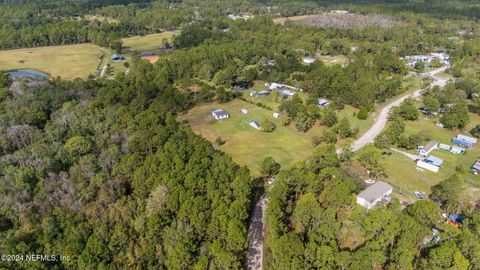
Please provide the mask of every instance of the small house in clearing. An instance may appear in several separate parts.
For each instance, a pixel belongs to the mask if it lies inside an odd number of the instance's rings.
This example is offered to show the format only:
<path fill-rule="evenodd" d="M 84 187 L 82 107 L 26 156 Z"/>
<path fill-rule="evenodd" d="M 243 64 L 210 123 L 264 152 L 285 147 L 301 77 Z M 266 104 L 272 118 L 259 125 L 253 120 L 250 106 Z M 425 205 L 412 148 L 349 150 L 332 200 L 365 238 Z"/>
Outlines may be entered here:
<path fill-rule="evenodd" d="M 387 183 L 381 181 L 377 181 L 376 183 L 370 186 L 359 194 L 357 196 L 357 203 L 368 209 L 372 208 L 378 203 L 383 200 L 388 200 L 393 190 L 393 187 Z"/>
<path fill-rule="evenodd" d="M 473 164 L 472 168 L 472 172 L 475 174 L 476 174 L 480 173 L 480 160 L 475 160 L 477 161 Z"/>
<path fill-rule="evenodd" d="M 260 123 L 257 121 L 251 121 L 249 124 L 250 126 L 258 130 L 260 130 Z"/>
<path fill-rule="evenodd" d="M 212 110 L 211 114 L 214 119 L 219 120 L 227 118 L 230 116 L 228 112 L 222 109 L 218 109 L 213 111 Z"/>
<path fill-rule="evenodd" d="M 434 141 L 431 141 L 425 146 L 421 149 L 419 150 L 419 154 L 423 156 L 427 156 L 428 155 L 434 150 L 438 149 L 438 142 Z"/>
<path fill-rule="evenodd" d="M 437 172 L 439 171 L 439 167 L 435 165 L 431 162 L 429 162 L 426 160 L 418 160 L 416 164 L 418 168 L 426 169 L 433 172 Z"/>
<path fill-rule="evenodd" d="M 329 105 L 329 101 L 323 98 L 319 98 L 317 102 L 317 105 L 320 107 L 325 107 Z"/>

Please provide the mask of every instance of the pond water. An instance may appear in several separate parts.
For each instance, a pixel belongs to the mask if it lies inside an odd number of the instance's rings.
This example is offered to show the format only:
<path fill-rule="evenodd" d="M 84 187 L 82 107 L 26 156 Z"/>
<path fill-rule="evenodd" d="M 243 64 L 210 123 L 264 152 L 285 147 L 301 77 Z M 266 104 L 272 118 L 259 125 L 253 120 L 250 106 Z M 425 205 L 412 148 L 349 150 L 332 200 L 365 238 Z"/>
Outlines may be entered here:
<path fill-rule="evenodd" d="M 37 70 L 31 69 L 19 69 L 21 70 L 16 70 L 10 71 L 8 72 L 12 78 L 12 79 L 16 79 L 28 77 L 34 79 L 48 79 L 49 77 L 49 75 L 43 72 Z"/>

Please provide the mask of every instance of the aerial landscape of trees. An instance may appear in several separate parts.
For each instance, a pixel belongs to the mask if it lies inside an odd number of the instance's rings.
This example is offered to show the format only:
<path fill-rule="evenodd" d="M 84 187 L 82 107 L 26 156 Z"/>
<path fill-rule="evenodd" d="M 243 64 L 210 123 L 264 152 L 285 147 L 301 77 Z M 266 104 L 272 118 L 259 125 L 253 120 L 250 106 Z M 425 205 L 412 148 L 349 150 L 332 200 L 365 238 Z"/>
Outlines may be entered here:
<path fill-rule="evenodd" d="M 470 201 L 471 187 L 479 185 L 466 175 L 473 174 L 461 164 L 452 169 L 453 173 L 431 185 L 431 194 L 427 198 L 406 203 L 403 196 L 368 211 L 355 203 L 355 195 L 366 188 L 365 176 L 389 180 L 384 156 L 393 146 L 414 153 L 418 146 L 433 139 L 431 133 L 408 129 L 408 125 L 432 116 L 418 112 L 421 105 L 429 113 L 439 113 L 438 122 L 446 129 L 480 137 L 480 125 L 475 122 L 480 111 L 480 80 L 478 76 L 480 52 L 478 13 L 480 6 L 473 1 L 361 1 L 296 1 L 216 0 L 198 1 L 60 0 L 0 1 L 0 50 L 91 42 L 121 52 L 121 38 L 182 28 L 171 44 L 172 48 L 154 64 L 144 60 L 135 52 L 126 72 L 118 72 L 110 78 L 91 77 L 67 81 L 52 77 L 49 81 L 16 80 L 0 69 L 0 254 L 47 254 L 69 256 L 69 260 L 48 262 L 0 260 L 1 269 L 243 269 L 248 257 L 248 226 L 258 194 L 267 194 L 264 269 L 480 269 L 480 213 L 478 201 Z M 274 109 L 262 104 L 245 103 L 267 110 L 270 118 L 259 118 L 261 136 L 277 136 L 282 125 L 306 137 L 312 151 L 309 158 L 284 166 L 278 158 L 268 154 L 257 164 L 258 174 L 248 167 L 239 165 L 219 147 L 236 142 L 221 135 L 202 138 L 186 123 L 176 118 L 196 106 L 213 103 L 224 105 L 243 97 L 239 85 L 265 88 L 265 82 L 285 83 L 303 91 L 292 97 L 285 97 L 277 90 L 272 91 L 268 101 L 278 105 L 279 119 L 271 118 Z M 452 68 L 440 75 L 453 78 L 445 87 L 427 87 L 432 78 L 412 79 L 420 67 L 407 67 L 401 58 L 407 55 L 435 52 L 440 48 L 451 54 Z M 418 86 L 423 88 L 423 99 L 408 98 L 390 112 L 387 125 L 373 143 L 354 153 L 349 144 L 360 134 L 360 125 L 368 125 L 382 104 L 401 94 L 408 94 Z M 277 24 L 273 17 L 329 13 L 332 9 L 348 11 L 368 20 L 364 26 L 354 27 L 343 20 L 335 24 L 324 18 Z M 443 213 L 459 213 L 465 218 L 460 226 L 445 223 Z M 306 56 L 319 58 L 326 56 L 343 60 L 337 63 L 322 61 L 306 64 L 301 60 Z M 229 20 L 228 15 L 251 15 L 250 19 Z M 318 106 L 318 98 L 327 98 L 331 104 L 325 108 Z M 348 114 L 340 113 L 347 106 Z"/>

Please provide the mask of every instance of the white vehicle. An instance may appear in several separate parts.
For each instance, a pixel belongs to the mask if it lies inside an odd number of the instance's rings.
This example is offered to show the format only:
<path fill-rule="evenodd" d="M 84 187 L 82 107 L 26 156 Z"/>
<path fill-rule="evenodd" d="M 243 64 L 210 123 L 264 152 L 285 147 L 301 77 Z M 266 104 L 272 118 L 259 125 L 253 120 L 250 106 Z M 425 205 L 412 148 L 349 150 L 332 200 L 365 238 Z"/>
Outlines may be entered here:
<path fill-rule="evenodd" d="M 377 181 L 370 179 L 366 179 L 368 180 L 364 180 L 365 183 L 369 184 L 373 184 Z"/>
<path fill-rule="evenodd" d="M 423 168 L 417 167 L 416 166 L 416 170 L 420 172 L 423 172 L 425 170 Z"/>

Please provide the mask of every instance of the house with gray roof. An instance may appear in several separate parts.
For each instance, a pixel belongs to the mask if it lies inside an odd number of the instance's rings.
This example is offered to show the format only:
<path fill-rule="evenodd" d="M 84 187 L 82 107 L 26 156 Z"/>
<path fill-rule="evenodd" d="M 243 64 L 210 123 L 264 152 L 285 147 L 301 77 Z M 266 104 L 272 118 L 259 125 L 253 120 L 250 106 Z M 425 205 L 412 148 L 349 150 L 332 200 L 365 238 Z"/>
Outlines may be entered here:
<path fill-rule="evenodd" d="M 368 209 L 372 208 L 378 203 L 383 200 L 388 200 L 393 190 L 393 187 L 387 183 L 381 181 L 377 181 L 376 183 L 370 186 L 359 194 L 357 196 L 357 203 Z"/>
<path fill-rule="evenodd" d="M 230 116 L 228 112 L 222 109 L 218 109 L 213 111 L 212 110 L 211 114 L 214 119 L 218 120 L 228 118 Z"/>
<path fill-rule="evenodd" d="M 434 150 L 438 149 L 438 142 L 434 141 L 431 141 L 425 146 L 421 149 L 419 150 L 419 154 L 423 156 L 427 156 L 428 155 Z"/>

